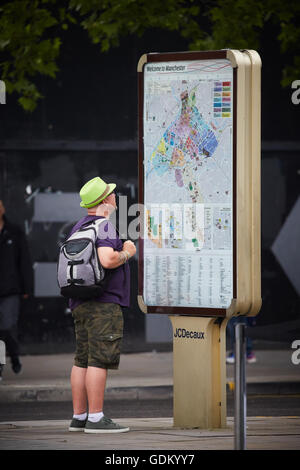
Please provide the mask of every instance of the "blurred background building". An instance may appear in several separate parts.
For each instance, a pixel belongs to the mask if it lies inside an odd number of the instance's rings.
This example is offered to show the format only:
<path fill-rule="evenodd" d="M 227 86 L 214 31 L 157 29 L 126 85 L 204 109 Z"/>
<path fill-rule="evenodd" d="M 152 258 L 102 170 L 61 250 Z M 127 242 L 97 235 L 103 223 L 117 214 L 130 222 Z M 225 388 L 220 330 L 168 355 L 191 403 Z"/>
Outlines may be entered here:
<path fill-rule="evenodd" d="M 175 32 L 149 31 L 140 38 L 132 36 L 123 40 L 120 47 L 101 54 L 98 47 L 90 43 L 85 32 L 78 29 L 66 34 L 59 61 L 60 70 L 55 79 L 40 77 L 37 82 L 44 97 L 32 113 L 23 112 L 14 95 L 6 96 L 6 105 L 0 106 L 0 198 L 4 201 L 8 218 L 22 227 L 27 236 L 34 265 L 35 279 L 35 296 L 23 302 L 19 331 L 23 353 L 70 352 L 74 346 L 73 322 L 66 300 L 59 295 L 56 279 L 56 265 L 59 246 L 72 225 L 83 213 L 79 206 L 78 190 L 90 178 L 99 175 L 106 180 L 117 183 L 119 194 L 127 196 L 128 206 L 137 201 L 138 190 L 137 117 L 137 64 L 141 55 L 148 52 L 188 51 L 188 43 Z M 272 31 L 265 31 L 260 52 L 262 62 L 262 308 L 251 334 L 255 340 L 291 341 L 300 336 L 300 261 L 299 257 L 300 227 L 300 145 L 299 128 L 300 106 L 292 103 L 292 88 L 282 88 L 280 84 L 282 67 L 279 51 L 274 44 Z M 130 309 L 124 309 L 125 323 L 124 352 L 141 351 L 150 348 L 171 348 L 172 341 L 168 317 L 146 316 L 139 310 L 137 303 L 137 258 L 131 262 L 132 287 Z M 298 247 L 298 259 L 293 252 Z"/>

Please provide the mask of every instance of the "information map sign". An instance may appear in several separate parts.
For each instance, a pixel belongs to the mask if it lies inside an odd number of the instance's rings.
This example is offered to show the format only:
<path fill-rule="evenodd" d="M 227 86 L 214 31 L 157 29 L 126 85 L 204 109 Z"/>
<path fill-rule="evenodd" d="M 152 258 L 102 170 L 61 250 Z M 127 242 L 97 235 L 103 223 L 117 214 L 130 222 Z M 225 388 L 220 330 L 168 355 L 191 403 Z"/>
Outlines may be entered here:
<path fill-rule="evenodd" d="M 236 208 L 235 204 L 236 164 L 236 73 L 224 50 L 210 53 L 149 54 L 142 60 L 143 65 L 140 71 L 139 94 L 140 103 L 139 114 L 139 180 L 140 194 L 139 201 L 144 207 L 144 227 L 140 245 L 139 276 L 139 302 L 148 313 L 171 313 L 225 316 L 236 296 L 235 269 L 236 252 L 235 239 Z"/>

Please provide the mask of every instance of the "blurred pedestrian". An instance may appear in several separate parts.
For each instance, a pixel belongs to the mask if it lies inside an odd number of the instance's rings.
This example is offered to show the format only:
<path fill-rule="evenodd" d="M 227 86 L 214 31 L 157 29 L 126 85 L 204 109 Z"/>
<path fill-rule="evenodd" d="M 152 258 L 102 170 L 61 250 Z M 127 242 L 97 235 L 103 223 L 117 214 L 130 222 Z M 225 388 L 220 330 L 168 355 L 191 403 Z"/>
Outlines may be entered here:
<path fill-rule="evenodd" d="M 15 373 L 20 373 L 22 366 L 20 359 L 20 351 L 18 339 L 18 321 L 20 309 L 20 302 L 21 298 L 27 299 L 33 292 L 33 273 L 30 255 L 26 239 L 24 233 L 18 226 L 13 224 L 6 218 L 4 203 L 0 199 L 0 340 L 4 341 L 8 355 L 10 356 L 12 368 Z M 0 369 L 0 377 L 2 371 Z"/>
<path fill-rule="evenodd" d="M 246 328 L 246 357 L 247 363 L 251 364 L 252 363 L 256 363 L 257 359 L 253 350 L 253 343 L 251 338 L 247 334 L 247 327 L 255 325 L 255 317 L 236 316 L 231 318 L 228 323 L 227 328 L 229 339 L 229 353 L 225 361 L 229 364 L 235 364 L 235 353 L 234 355 L 235 347 L 235 328 L 236 324 L 241 323 L 245 324 Z"/>
<path fill-rule="evenodd" d="M 123 335 L 123 318 L 122 307 L 129 307 L 130 298 L 130 275 L 129 266 L 127 262 L 136 252 L 135 245 L 130 241 L 122 242 L 112 222 L 108 220 L 112 213 L 116 210 L 115 184 L 106 184 L 101 178 L 96 177 L 86 183 L 80 190 L 81 206 L 87 209 L 87 215 L 80 220 L 73 228 L 70 235 L 87 224 L 101 218 L 107 220 L 101 224 L 96 241 L 97 253 L 102 266 L 110 272 L 106 286 L 100 297 L 87 300 L 71 299 L 70 304 L 75 325 L 76 349 L 74 364 L 71 373 L 71 383 L 73 402 L 73 418 L 69 427 L 69 431 L 82 431 L 90 433 L 121 432 L 129 431 L 129 427 L 124 427 L 104 416 L 103 410 L 104 394 L 108 369 L 118 369 L 120 357 L 121 340 Z"/>

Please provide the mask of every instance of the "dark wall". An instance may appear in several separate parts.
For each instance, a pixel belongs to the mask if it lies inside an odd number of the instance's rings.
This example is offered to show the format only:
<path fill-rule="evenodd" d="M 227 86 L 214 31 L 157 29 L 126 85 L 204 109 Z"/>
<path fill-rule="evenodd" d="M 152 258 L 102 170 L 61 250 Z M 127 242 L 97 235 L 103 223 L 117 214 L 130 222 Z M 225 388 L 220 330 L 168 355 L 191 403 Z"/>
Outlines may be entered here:
<path fill-rule="evenodd" d="M 55 80 L 44 78 L 37 80 L 37 84 L 45 98 L 32 114 L 25 114 L 16 103 L 15 97 L 8 96 L 5 112 L 1 110 L 2 125 L 0 131 L 0 139 L 46 139 L 89 140 L 134 140 L 137 136 L 137 64 L 140 57 L 144 52 L 176 50 L 187 50 L 187 44 L 176 35 L 157 32 L 143 39 L 129 38 L 124 39 L 121 46 L 112 50 L 108 53 L 100 53 L 99 47 L 91 44 L 85 32 L 77 29 L 66 35 L 59 62 L 60 71 Z"/>
<path fill-rule="evenodd" d="M 65 36 L 58 65 L 60 69 L 55 80 L 43 77 L 37 80 L 37 84 L 44 97 L 33 114 L 25 113 L 16 102 L 16 96 L 7 96 L 7 105 L 0 107 L 1 118 L 0 139 L 17 139 L 100 140 L 135 140 L 137 136 L 137 63 L 142 54 L 149 52 L 160 52 L 188 50 L 188 44 L 176 34 L 157 31 L 148 32 L 143 38 L 125 38 L 119 48 L 114 48 L 108 53 L 100 53 L 99 48 L 91 44 L 85 32 L 77 28 Z M 264 32 L 260 53 L 262 60 L 262 140 L 267 141 L 299 140 L 299 127 L 300 107 L 291 102 L 292 87 L 282 88 L 280 84 L 284 62 L 277 45 L 276 37 L 279 32 L 270 26 Z"/>
<path fill-rule="evenodd" d="M 37 83 L 45 97 L 32 114 L 25 113 L 18 105 L 15 96 L 8 96 L 6 105 L 0 107 L 0 197 L 4 200 L 9 218 L 24 228 L 26 223 L 29 244 L 34 262 L 56 262 L 63 223 L 44 224 L 33 221 L 33 202 L 26 202 L 25 187 L 30 184 L 33 190 L 39 188 L 40 192 L 77 192 L 88 179 L 98 174 L 108 181 L 116 182 L 121 193 L 128 195 L 128 204 L 137 201 L 137 64 L 142 53 L 187 50 L 187 44 L 175 34 L 153 31 L 140 40 L 133 38 L 125 39 L 120 48 L 111 50 L 108 54 L 101 54 L 96 46 L 91 45 L 85 33 L 75 29 L 66 37 L 59 62 L 60 70 L 55 80 L 40 78 Z M 274 45 L 274 33 L 267 30 L 261 52 L 263 64 L 262 75 L 262 283 L 263 306 L 257 322 L 261 325 L 297 319 L 300 313 L 300 303 L 298 295 L 270 249 L 299 195 L 299 159 L 300 155 L 299 122 L 300 106 L 292 105 L 290 88 L 283 90 L 280 85 L 282 62 Z M 23 348 L 34 348 L 33 344 L 44 344 L 44 351 L 69 349 L 73 343 L 73 324 L 64 299 L 57 297 L 39 297 L 23 303 L 20 330 Z M 136 260 L 131 264 L 132 276 L 132 307 L 125 311 L 125 350 L 144 348 L 144 317 L 136 305 L 137 271 Z M 128 184 L 132 184 L 135 189 L 134 197 Z"/>
<path fill-rule="evenodd" d="M 0 167 L 2 195 L 6 208 L 7 216 L 11 221 L 20 225 L 26 233 L 33 263 L 57 263 L 60 245 L 76 221 L 40 221 L 35 210 L 35 202 L 39 195 L 53 195 L 61 193 L 78 193 L 79 188 L 88 180 L 97 175 L 104 176 L 106 181 L 116 183 L 118 194 L 117 202 L 119 206 L 119 196 L 126 197 L 127 207 L 137 202 L 136 152 L 108 151 L 104 152 L 88 151 L 38 151 L 6 150 L 0 159 Z M 20 333 L 24 352 L 30 345 L 30 350 L 46 351 L 69 350 L 74 340 L 72 320 L 67 301 L 61 297 L 47 297 L 36 293 L 35 297 L 23 302 L 20 323 Z M 125 324 L 124 351 L 144 347 L 144 316 L 138 308 L 136 297 L 137 275 L 137 262 L 135 258 L 130 262 L 131 268 L 131 307 L 124 310 Z M 32 188 L 32 194 L 38 190 L 36 198 L 25 193 L 25 187 L 30 184 Z M 116 220 L 118 228 L 120 225 L 119 215 Z M 135 217 L 128 217 L 128 224 Z M 31 345 L 38 343 L 38 349 Z M 53 280 L 48 289 L 52 290 Z"/>

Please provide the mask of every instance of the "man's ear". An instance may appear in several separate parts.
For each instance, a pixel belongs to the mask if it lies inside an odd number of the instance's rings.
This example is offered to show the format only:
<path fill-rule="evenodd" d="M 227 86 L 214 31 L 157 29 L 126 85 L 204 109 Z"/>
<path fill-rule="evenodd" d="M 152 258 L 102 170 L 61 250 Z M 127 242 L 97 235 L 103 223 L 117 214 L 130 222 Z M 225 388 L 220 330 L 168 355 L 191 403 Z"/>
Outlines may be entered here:
<path fill-rule="evenodd" d="M 98 215 L 100 211 L 102 214 L 102 207 L 103 201 L 95 207 L 95 214 Z"/>

